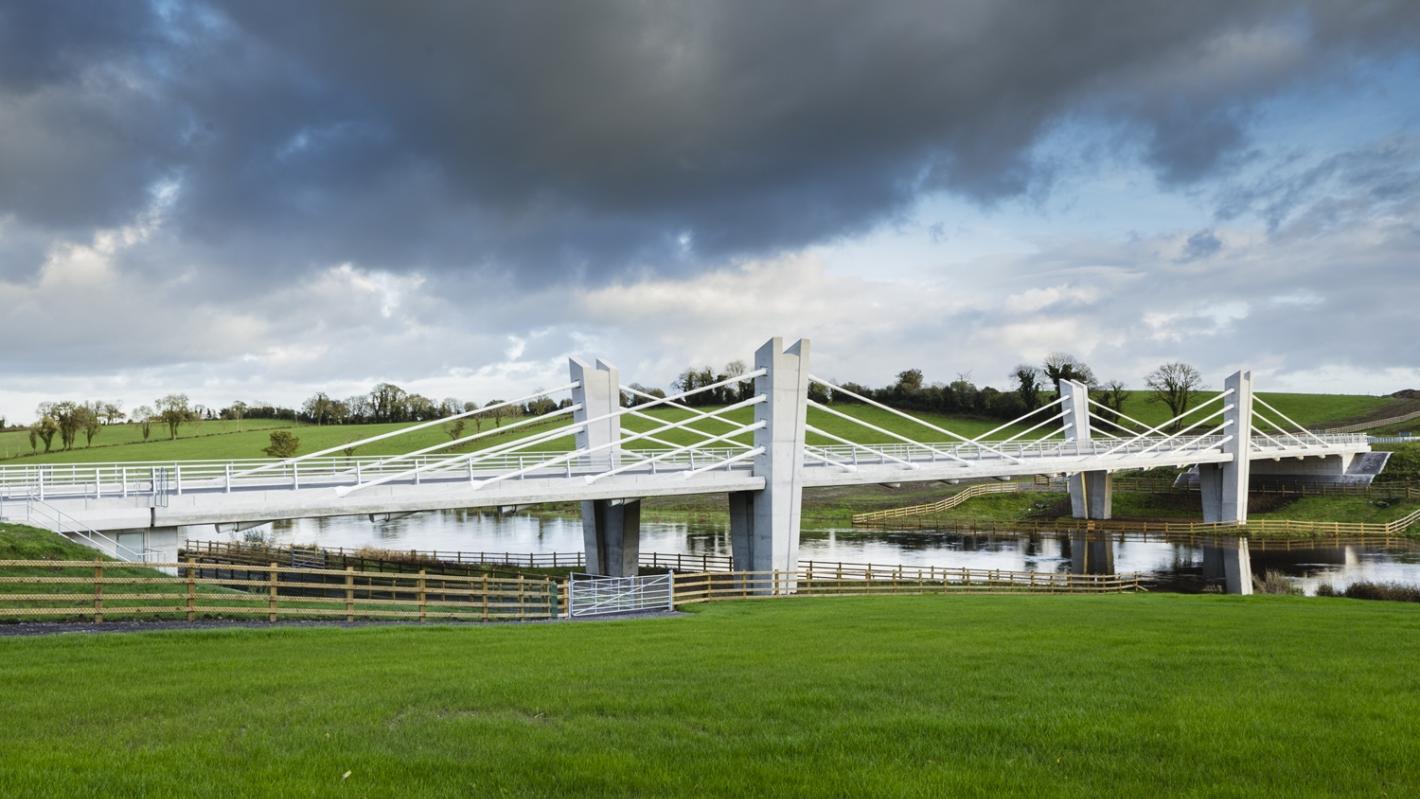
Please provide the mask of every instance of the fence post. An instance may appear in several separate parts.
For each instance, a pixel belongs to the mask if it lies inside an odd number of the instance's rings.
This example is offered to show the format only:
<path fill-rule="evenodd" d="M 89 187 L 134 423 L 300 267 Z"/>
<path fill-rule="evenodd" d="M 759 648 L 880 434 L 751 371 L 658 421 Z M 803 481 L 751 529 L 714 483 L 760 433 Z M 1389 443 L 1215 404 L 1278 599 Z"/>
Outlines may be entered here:
<path fill-rule="evenodd" d="M 95 569 L 94 583 L 95 587 L 94 604 L 94 623 L 102 623 L 103 619 L 103 562 L 96 562 Z"/>
<path fill-rule="evenodd" d="M 485 622 L 489 621 L 489 599 L 488 595 L 489 587 L 489 577 L 486 572 L 482 578 L 482 609 L 481 620 Z"/>
<path fill-rule="evenodd" d="M 419 570 L 418 587 L 418 606 L 419 620 L 422 624 L 426 619 L 427 589 L 426 569 Z"/>
<path fill-rule="evenodd" d="M 668 583 L 667 590 L 667 610 L 673 612 L 675 608 L 674 597 L 675 578 L 676 574 L 675 570 L 667 569 L 667 579 Z"/>
<path fill-rule="evenodd" d="M 192 623 L 195 619 L 195 604 L 196 596 L 195 573 L 195 563 L 190 557 L 188 563 L 186 589 L 186 620 Z"/>
<path fill-rule="evenodd" d="M 268 580 L 268 621 L 274 623 L 277 618 L 277 607 L 278 579 L 279 575 L 278 568 L 279 564 L 273 561 L 269 563 Z"/>
<path fill-rule="evenodd" d="M 345 569 L 346 574 L 345 579 L 345 602 L 346 618 L 347 622 L 353 622 L 354 618 L 354 567 L 347 565 Z"/>
<path fill-rule="evenodd" d="M 520 621 L 524 620 L 524 575 L 518 574 L 517 589 L 518 618 Z"/>

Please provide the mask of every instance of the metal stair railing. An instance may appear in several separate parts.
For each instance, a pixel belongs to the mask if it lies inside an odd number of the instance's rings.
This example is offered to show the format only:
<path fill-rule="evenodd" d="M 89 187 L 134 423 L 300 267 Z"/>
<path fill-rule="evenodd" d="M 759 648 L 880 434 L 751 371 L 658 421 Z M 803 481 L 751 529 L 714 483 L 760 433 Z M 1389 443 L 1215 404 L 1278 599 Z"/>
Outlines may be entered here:
<path fill-rule="evenodd" d="M 116 539 L 92 528 L 59 509 L 37 498 L 31 497 L 24 502 L 24 523 L 50 530 L 63 537 L 83 544 L 119 560 L 139 563 L 147 561 L 146 552 L 133 549 L 122 544 Z"/>

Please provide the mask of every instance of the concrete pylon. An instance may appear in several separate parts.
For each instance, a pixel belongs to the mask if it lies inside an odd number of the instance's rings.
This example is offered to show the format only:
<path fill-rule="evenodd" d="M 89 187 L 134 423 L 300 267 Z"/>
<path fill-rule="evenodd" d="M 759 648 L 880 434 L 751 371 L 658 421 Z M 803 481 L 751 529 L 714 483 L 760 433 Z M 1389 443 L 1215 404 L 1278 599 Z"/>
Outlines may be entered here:
<path fill-rule="evenodd" d="M 756 405 L 755 420 L 767 423 L 754 432 L 754 445 L 765 450 L 755 457 L 753 473 L 766 481 L 763 490 L 730 493 L 729 497 L 732 547 L 736 571 L 779 571 L 788 575 L 779 586 L 791 589 L 798 559 L 810 348 L 810 341 L 803 338 L 785 350 L 782 338 L 775 337 L 761 347 L 755 354 L 755 369 L 764 369 L 767 373 L 754 379 L 755 393 L 767 396 L 767 402 Z"/>
<path fill-rule="evenodd" d="M 1107 470 L 1094 470 L 1071 474 L 1067 481 L 1073 517 L 1085 519 L 1109 519 L 1112 515 L 1112 478 Z M 1088 386 L 1078 381 L 1062 380 L 1061 385 L 1062 407 L 1064 419 L 1067 424 L 1065 431 L 1066 449 L 1081 457 L 1092 453 Z"/>
<path fill-rule="evenodd" d="M 1200 464 L 1198 468 L 1204 522 L 1245 524 L 1247 520 L 1252 434 L 1252 372 L 1243 370 L 1235 373 L 1225 381 L 1225 390 L 1232 390 L 1224 400 L 1224 420 L 1228 423 L 1222 433 L 1226 440 L 1221 449 L 1232 460 L 1219 464 Z"/>
<path fill-rule="evenodd" d="M 574 357 L 569 362 L 570 377 L 579 384 L 572 390 L 572 401 L 580 407 L 573 413 L 574 422 L 587 424 L 574 435 L 577 449 L 603 447 L 578 460 L 576 465 L 590 465 L 600 468 L 614 468 L 619 465 L 620 416 L 613 416 L 620 406 L 619 374 L 617 368 L 598 360 L 594 366 Z M 618 499 L 614 500 L 588 500 L 581 503 L 586 567 L 587 573 L 611 576 L 631 576 L 636 574 L 639 555 L 640 499 Z"/>

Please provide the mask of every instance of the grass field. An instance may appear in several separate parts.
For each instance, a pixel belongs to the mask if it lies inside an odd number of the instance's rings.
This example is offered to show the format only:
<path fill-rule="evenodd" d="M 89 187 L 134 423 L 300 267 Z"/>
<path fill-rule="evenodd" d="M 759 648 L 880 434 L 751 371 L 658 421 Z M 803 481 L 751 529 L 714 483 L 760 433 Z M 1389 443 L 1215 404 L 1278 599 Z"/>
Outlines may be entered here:
<path fill-rule="evenodd" d="M 1420 501 L 1360 496 L 1296 496 L 1255 493 L 1249 512 L 1249 518 L 1306 521 L 1329 521 L 1382 523 L 1395 520 L 1420 508 Z M 976 497 L 948 510 L 914 518 L 923 522 L 934 520 L 959 522 L 968 521 L 1008 522 L 1013 521 L 1044 521 L 1071 516 L 1068 495 L 1062 491 L 1030 491 Z M 1115 491 L 1112 498 L 1112 519 L 1120 520 L 1202 521 L 1201 499 L 1196 492 L 1161 492 Z M 879 509 L 886 504 L 852 496 L 826 501 L 816 507 L 811 497 L 805 495 L 805 520 L 820 524 L 849 523 L 853 513 Z M 935 494 L 918 493 L 886 507 L 899 507 L 930 502 L 949 496 L 956 491 L 938 488 Z"/>
<path fill-rule="evenodd" d="M 184 426 L 178 439 L 169 441 L 166 430 L 154 425 L 151 440 L 144 442 L 136 424 L 105 426 L 90 448 L 81 444 L 71 450 L 32 454 L 25 431 L 0 432 L 0 463 L 77 463 L 103 461 L 182 460 L 262 458 L 272 428 L 292 429 L 302 442 L 298 455 L 325 449 L 407 426 L 403 424 L 319 426 L 264 420 L 247 420 L 240 423 L 219 420 Z M 1263 394 L 1268 400 L 1301 424 L 1321 427 L 1380 412 L 1391 403 L 1406 401 L 1350 395 Z M 860 405 L 838 405 L 839 409 L 857 418 L 915 440 L 938 441 L 946 437 L 876 408 Z M 449 440 L 441 425 L 358 448 L 355 454 L 366 456 L 398 454 Z M 865 443 L 888 442 L 895 439 L 822 412 L 811 411 L 810 423 L 834 434 Z M 1000 421 L 919 413 L 919 418 L 967 437 L 976 437 L 1000 425 Z M 1166 420 L 1168 412 L 1142 392 L 1133 392 L 1125 406 L 1125 413 L 1151 425 Z M 511 437 L 549 430 L 568 419 L 562 416 L 552 422 L 529 425 L 506 435 L 491 435 L 468 446 L 476 448 L 507 442 Z M 662 420 L 685 420 L 692 414 L 677 408 L 654 408 L 648 413 Z M 660 423 L 628 416 L 622 426 L 632 432 L 648 432 Z M 694 434 L 672 430 L 656 437 L 678 444 L 694 443 Z M 571 436 L 547 441 L 540 450 L 563 450 L 572 447 Z M 713 422 L 698 422 L 697 427 L 717 435 L 726 432 L 730 426 Z M 740 425 L 752 421 L 752 410 L 747 408 L 727 415 Z M 660 446 L 644 439 L 627 444 L 635 449 Z M 809 443 L 830 444 L 830 439 L 809 435 Z M 998 434 L 1003 438 L 1020 430 L 1013 427 Z M 475 433 L 470 422 L 463 435 Z"/>
<path fill-rule="evenodd" d="M 288 629 L 173 632 L 0 639 L 5 679 L 0 682 L 0 795 L 33 797 L 126 796 L 996 796 L 1406 796 L 1420 783 L 1419 607 L 1332 598 L 1157 596 L 907 597 L 720 603 L 677 618 L 480 628 Z"/>

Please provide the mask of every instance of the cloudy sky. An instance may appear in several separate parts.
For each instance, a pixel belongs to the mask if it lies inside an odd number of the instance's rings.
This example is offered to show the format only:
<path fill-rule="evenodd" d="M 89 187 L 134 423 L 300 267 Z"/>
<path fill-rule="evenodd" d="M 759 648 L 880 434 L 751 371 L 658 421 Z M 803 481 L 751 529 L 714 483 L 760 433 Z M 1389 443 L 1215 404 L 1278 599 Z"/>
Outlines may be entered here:
<path fill-rule="evenodd" d="M 624 379 L 665 386 L 685 365 L 745 359 L 770 335 L 813 338 L 816 374 L 879 384 L 909 366 L 934 379 L 1004 385 L 1011 365 L 1063 349 L 1133 386 L 1161 360 L 1193 361 L 1214 386 L 1239 365 L 1254 368 L 1259 388 L 1384 393 L 1420 385 L 1420 4 L 1413 2 L 1250 2 L 955 0 L 950 2 L 420 3 L 359 2 L 8 2 L 0 9 L 0 414 L 27 421 L 42 398 L 121 398 L 129 408 L 176 390 L 212 406 L 238 399 L 296 403 L 316 389 L 344 397 L 385 379 L 434 396 L 483 400 L 565 382 L 568 354 L 600 355 L 621 367 Z"/>

